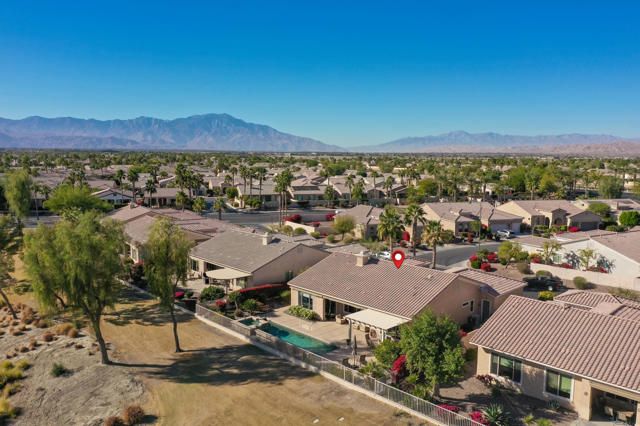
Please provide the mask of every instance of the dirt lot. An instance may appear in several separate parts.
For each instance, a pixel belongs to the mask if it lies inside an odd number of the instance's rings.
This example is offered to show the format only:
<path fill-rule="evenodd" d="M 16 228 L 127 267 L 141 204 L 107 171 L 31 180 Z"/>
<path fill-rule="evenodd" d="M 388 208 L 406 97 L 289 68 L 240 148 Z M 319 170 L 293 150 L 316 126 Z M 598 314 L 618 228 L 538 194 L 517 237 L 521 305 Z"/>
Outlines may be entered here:
<path fill-rule="evenodd" d="M 156 415 L 158 424 L 183 425 L 239 424 L 252 425 L 289 424 L 293 425 L 312 424 L 317 418 L 319 424 L 380 425 L 403 424 L 419 424 L 418 420 L 402 417 L 391 407 L 345 388 L 235 339 L 183 313 L 179 330 L 184 354 L 173 354 L 173 342 L 167 315 L 159 311 L 154 301 L 144 299 L 132 291 L 126 291 L 128 302 L 118 307 L 117 312 L 105 319 L 104 333 L 106 339 L 114 344 L 120 364 L 117 368 L 132 369 L 141 376 L 148 392 L 145 410 Z"/>

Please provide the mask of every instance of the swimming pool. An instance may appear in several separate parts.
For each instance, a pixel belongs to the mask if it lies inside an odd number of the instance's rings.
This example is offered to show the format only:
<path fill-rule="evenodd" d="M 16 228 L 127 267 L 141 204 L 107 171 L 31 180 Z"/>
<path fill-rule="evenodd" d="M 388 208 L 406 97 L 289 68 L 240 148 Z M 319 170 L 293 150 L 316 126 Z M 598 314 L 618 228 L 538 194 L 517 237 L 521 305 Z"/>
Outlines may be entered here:
<path fill-rule="evenodd" d="M 239 322 L 247 326 L 252 326 L 259 325 L 260 323 L 259 321 L 254 319 L 255 318 L 246 318 L 239 321 Z"/>
<path fill-rule="evenodd" d="M 337 346 L 323 342 L 310 336 L 297 332 L 281 325 L 269 322 L 260 328 L 262 330 L 283 340 L 307 350 L 320 354 L 324 354 L 337 349 Z"/>

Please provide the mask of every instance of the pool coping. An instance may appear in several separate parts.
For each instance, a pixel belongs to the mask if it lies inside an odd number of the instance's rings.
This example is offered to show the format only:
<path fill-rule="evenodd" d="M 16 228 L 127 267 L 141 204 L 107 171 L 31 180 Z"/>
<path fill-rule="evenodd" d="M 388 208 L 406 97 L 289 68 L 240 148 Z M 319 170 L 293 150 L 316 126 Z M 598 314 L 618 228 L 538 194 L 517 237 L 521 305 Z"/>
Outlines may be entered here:
<path fill-rule="evenodd" d="M 291 328 L 287 326 L 277 322 L 268 319 L 268 322 L 272 322 L 277 325 L 293 332 L 304 335 L 310 338 L 318 341 L 326 345 L 332 346 L 336 348 L 330 351 L 317 354 L 319 355 L 323 355 L 331 352 L 335 350 L 340 348 L 340 346 L 334 343 L 325 341 L 325 340 L 318 338 Z M 305 350 L 316 353 L 312 349 L 304 348 L 291 342 L 289 342 L 277 336 L 274 336 L 289 343 L 299 347 Z M 265 331 L 260 328 L 263 325 L 256 327 L 262 331 Z"/>
<path fill-rule="evenodd" d="M 294 329 L 288 326 L 277 321 L 274 321 L 273 318 L 267 318 L 268 321 L 276 324 L 282 327 L 284 327 L 295 332 L 306 335 L 314 339 L 324 343 L 328 345 L 332 345 L 337 347 L 338 348 L 341 346 L 335 343 L 337 342 L 331 342 L 321 338 L 316 337 L 311 335 Z"/>

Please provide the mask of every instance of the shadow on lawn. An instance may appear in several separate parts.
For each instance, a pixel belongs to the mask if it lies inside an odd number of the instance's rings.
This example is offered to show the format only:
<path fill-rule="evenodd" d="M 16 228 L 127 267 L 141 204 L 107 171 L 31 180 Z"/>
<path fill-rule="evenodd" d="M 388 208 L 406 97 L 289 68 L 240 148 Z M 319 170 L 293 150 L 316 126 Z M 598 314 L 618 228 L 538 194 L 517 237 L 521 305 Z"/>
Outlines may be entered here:
<path fill-rule="evenodd" d="M 183 383 L 208 383 L 213 385 L 230 384 L 240 385 L 255 382 L 267 382 L 280 383 L 284 380 L 294 378 L 305 378 L 314 376 L 315 374 L 304 369 L 291 366 L 288 362 L 264 352 L 259 349 L 247 344 L 238 344 L 183 352 L 170 364 L 159 369 L 149 371 L 149 374 L 158 378 Z"/>
<path fill-rule="evenodd" d="M 168 313 L 160 310 L 153 306 L 133 304 L 105 315 L 105 321 L 118 326 L 123 326 L 133 324 L 144 326 L 161 326 L 170 322 L 170 317 Z"/>

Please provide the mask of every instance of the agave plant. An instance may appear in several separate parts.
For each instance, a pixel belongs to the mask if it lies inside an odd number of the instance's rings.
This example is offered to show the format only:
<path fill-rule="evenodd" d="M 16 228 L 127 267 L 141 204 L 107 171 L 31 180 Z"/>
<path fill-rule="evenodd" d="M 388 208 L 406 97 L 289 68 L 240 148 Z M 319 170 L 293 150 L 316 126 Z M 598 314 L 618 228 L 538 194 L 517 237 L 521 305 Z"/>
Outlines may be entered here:
<path fill-rule="evenodd" d="M 495 426 L 509 426 L 510 422 L 510 414 L 504 410 L 502 406 L 498 404 L 491 404 L 482 412 L 484 418 L 490 425 Z"/>

